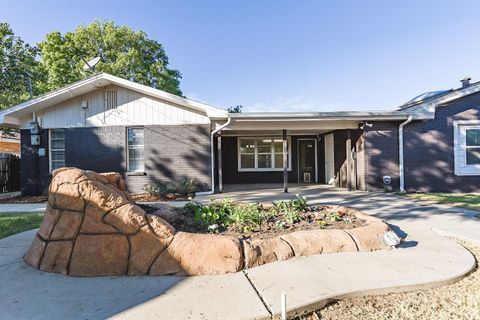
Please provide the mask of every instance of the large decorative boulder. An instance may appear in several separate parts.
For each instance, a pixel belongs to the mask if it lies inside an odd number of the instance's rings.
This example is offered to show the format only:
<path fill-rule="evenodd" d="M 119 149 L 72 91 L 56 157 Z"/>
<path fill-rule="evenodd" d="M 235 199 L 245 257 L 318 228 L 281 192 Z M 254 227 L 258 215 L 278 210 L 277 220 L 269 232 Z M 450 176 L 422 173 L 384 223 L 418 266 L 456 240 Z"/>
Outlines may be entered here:
<path fill-rule="evenodd" d="M 363 227 L 346 230 L 316 230 L 300 231 L 267 239 L 254 239 L 246 240 L 227 235 L 199 234 L 176 231 L 166 220 L 173 222 L 178 218 L 176 211 L 167 205 L 155 214 L 148 214 L 133 202 L 132 198 L 125 188 L 125 182 L 120 174 L 112 172 L 100 174 L 75 168 L 62 168 L 54 171 L 49 190 L 48 203 L 43 221 L 31 246 L 24 257 L 24 261 L 31 266 L 46 272 L 55 272 L 75 276 L 164 275 L 212 275 L 233 272 L 280 260 L 286 260 L 293 257 L 324 253 L 379 250 L 386 248 L 380 237 L 388 230 L 388 226 L 380 220 L 360 213 L 355 214 L 367 222 Z"/>

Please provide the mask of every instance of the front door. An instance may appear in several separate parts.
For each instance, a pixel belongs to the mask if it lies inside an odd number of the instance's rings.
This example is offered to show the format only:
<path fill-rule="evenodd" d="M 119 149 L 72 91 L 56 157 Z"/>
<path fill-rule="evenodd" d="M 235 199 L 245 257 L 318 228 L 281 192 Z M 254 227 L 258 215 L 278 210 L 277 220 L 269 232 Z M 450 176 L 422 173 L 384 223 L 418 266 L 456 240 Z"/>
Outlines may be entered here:
<path fill-rule="evenodd" d="M 299 182 L 309 183 L 316 182 L 316 171 L 315 140 L 313 139 L 299 139 L 298 142 L 298 154 Z"/>

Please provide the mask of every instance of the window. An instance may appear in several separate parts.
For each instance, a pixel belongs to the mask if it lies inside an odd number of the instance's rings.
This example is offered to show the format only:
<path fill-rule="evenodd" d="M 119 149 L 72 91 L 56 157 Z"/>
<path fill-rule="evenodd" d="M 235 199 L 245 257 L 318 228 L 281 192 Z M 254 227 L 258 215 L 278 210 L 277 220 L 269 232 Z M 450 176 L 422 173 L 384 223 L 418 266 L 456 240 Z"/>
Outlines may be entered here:
<path fill-rule="evenodd" d="M 65 166 L 65 137 L 63 129 L 54 129 L 49 131 L 49 140 L 50 158 L 49 156 L 50 162 L 50 172 L 54 170 Z"/>
<path fill-rule="evenodd" d="M 238 171 L 283 171 L 283 141 L 281 138 L 265 137 L 259 138 L 238 138 Z M 291 170 L 291 157 L 290 138 L 287 139 L 287 152 L 288 170 Z"/>
<path fill-rule="evenodd" d="M 477 129 L 467 129 L 465 130 L 466 134 L 466 165 L 479 165 L 480 163 L 480 128 L 475 128 Z"/>
<path fill-rule="evenodd" d="M 471 121 L 467 120 L 457 121 L 454 124 L 454 143 L 455 175 L 480 175 L 480 121 L 476 120 Z"/>
<path fill-rule="evenodd" d="M 118 105 L 117 102 L 117 91 L 115 90 L 108 90 L 106 91 L 105 92 L 105 109 L 107 110 L 116 109 Z"/>
<path fill-rule="evenodd" d="M 144 132 L 143 128 L 127 128 L 127 143 L 128 147 L 127 160 L 127 170 L 130 172 L 145 172 L 144 159 Z"/>

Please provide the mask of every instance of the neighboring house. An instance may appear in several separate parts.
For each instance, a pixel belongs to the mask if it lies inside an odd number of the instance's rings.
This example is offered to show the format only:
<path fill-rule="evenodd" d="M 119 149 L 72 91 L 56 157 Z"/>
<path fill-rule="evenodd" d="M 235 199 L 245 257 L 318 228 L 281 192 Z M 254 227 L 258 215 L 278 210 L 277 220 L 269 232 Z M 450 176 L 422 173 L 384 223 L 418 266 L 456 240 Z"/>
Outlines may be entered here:
<path fill-rule="evenodd" d="M 107 74 L 100 74 L 0 112 L 0 125 L 21 128 L 22 191 L 25 196 L 41 193 L 48 187 L 52 170 L 64 166 L 71 166 L 98 171 L 119 171 L 125 176 L 128 190 L 140 193 L 144 186 L 158 180 L 177 181 L 187 178 L 196 179 L 209 190 L 213 187 L 221 190 L 224 184 L 251 183 L 280 183 L 284 181 L 284 171 L 291 183 L 327 183 L 351 189 L 372 190 L 443 191 L 480 191 L 480 83 L 469 84 L 466 79 L 460 89 L 425 94 L 395 111 L 245 113 L 229 114 L 224 110 L 177 96 Z"/>
<path fill-rule="evenodd" d="M 9 133 L 1 132 L 0 133 L 0 153 L 5 153 L 17 155 L 19 156 L 20 154 L 20 135 L 16 132 Z"/>

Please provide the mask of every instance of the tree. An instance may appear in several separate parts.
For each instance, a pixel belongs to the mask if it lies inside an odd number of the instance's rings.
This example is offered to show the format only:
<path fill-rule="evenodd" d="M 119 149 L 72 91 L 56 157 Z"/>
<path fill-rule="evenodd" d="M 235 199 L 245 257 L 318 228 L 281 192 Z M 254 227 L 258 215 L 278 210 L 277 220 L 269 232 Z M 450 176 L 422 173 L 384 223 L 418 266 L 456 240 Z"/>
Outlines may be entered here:
<path fill-rule="evenodd" d="M 0 23 L 0 70 L 1 74 L 0 79 L 0 109 L 4 109 L 22 102 L 30 98 L 29 88 L 31 83 L 32 95 L 40 94 L 37 83 L 41 81 L 41 73 L 39 69 L 39 64 L 36 58 L 38 53 L 38 49 L 27 44 L 19 37 L 15 35 L 9 24 L 5 23 Z"/>
<path fill-rule="evenodd" d="M 54 32 L 47 34 L 45 40 L 38 44 L 41 55 L 41 64 L 46 73 L 46 82 L 41 90 L 50 91 L 84 78 L 92 72 L 83 70 L 84 62 L 82 58 L 86 60 L 99 56 L 101 60 L 96 67 L 96 72 L 105 72 L 149 86 L 167 91 L 174 94 L 181 95 L 182 93 L 179 87 L 181 76 L 179 71 L 168 68 L 169 62 L 162 45 L 157 41 L 147 38 L 147 33 L 140 31 L 135 31 L 126 26 L 118 26 L 112 21 L 95 21 L 88 25 L 81 25 L 73 32 L 68 32 L 63 35 L 59 32 Z"/>
<path fill-rule="evenodd" d="M 227 110 L 229 113 L 241 113 L 243 108 L 243 106 L 242 105 L 238 105 L 234 107 L 228 107 Z"/>

